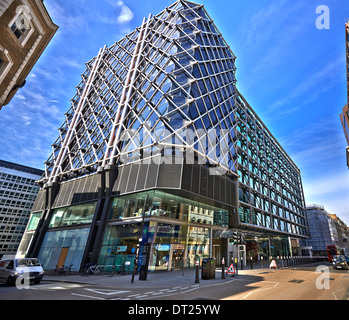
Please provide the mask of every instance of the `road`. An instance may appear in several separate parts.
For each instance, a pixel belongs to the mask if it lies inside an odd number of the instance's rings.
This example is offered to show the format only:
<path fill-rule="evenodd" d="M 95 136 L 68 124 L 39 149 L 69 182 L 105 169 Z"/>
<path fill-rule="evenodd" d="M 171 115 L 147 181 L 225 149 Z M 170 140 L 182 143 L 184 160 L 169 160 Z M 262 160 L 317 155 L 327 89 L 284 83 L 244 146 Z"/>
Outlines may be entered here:
<path fill-rule="evenodd" d="M 161 287 L 141 287 L 110 285 L 79 283 L 64 281 L 57 282 L 51 281 L 49 277 L 37 285 L 30 285 L 29 289 L 20 290 L 15 287 L 0 285 L 0 300 L 127 300 L 131 301 L 150 300 L 166 300 L 170 301 L 177 300 L 348 300 L 349 290 L 349 270 L 334 270 L 329 266 L 329 274 L 316 272 L 316 265 L 275 270 L 265 269 L 251 270 L 247 273 L 242 273 L 235 277 L 230 277 L 224 280 L 212 282 L 201 280 L 199 284 L 192 283 L 179 283 L 176 287 L 172 284 L 167 286 L 162 284 Z"/>

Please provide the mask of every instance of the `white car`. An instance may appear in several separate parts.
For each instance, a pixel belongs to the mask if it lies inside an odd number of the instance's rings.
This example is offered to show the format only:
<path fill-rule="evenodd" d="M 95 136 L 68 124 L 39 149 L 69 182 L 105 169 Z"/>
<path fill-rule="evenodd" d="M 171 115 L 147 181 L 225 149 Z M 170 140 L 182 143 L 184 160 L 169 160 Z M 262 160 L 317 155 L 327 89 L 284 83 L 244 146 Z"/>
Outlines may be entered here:
<path fill-rule="evenodd" d="M 34 258 L 24 258 L 22 259 L 8 259 L 0 261 L 0 283 L 15 284 L 16 280 L 19 276 L 29 277 L 29 281 L 32 281 L 36 283 L 40 283 L 44 275 L 43 267 L 42 266 L 38 259 Z"/>

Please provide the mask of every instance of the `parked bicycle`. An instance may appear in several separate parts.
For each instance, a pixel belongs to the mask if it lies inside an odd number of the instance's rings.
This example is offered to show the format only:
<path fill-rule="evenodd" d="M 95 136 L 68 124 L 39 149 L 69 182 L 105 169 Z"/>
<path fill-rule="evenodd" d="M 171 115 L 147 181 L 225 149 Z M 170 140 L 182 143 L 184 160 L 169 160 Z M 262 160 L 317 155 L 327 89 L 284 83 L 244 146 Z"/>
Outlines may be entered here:
<path fill-rule="evenodd" d="M 53 269 L 45 273 L 50 276 L 56 276 L 67 275 L 72 274 L 74 265 L 72 265 L 60 267 L 59 268 L 57 264 L 56 267 Z"/>
<path fill-rule="evenodd" d="M 85 266 L 84 267 L 79 274 L 82 276 L 86 276 L 94 274 L 95 275 L 100 275 L 101 273 L 101 272 L 97 265 L 93 264 L 89 264 Z"/>
<path fill-rule="evenodd" d="M 119 265 L 113 265 L 111 271 L 108 275 L 110 277 L 114 276 L 116 274 L 120 274 L 125 275 L 129 274 L 130 263 L 131 262 L 127 261 L 123 263 L 125 264 Z"/>

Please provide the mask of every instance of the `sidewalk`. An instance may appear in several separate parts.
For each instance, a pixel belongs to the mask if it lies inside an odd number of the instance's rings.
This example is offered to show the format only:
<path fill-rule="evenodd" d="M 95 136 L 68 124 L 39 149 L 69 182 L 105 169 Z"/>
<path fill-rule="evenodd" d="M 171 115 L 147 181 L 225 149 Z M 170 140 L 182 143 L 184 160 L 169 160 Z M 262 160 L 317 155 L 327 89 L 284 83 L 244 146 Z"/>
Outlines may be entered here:
<path fill-rule="evenodd" d="M 134 282 L 131 284 L 132 275 L 114 275 L 112 278 L 107 275 L 91 275 L 83 277 L 78 274 L 77 275 L 57 276 L 44 276 L 43 281 L 71 282 L 73 283 L 97 285 L 109 286 L 122 288 L 126 287 L 145 288 L 164 288 L 180 286 L 193 285 L 195 284 L 196 273 L 196 269 L 187 269 L 183 270 L 168 271 L 148 272 L 146 281 L 139 280 L 139 274 L 134 277 Z M 264 264 L 263 268 L 260 264 L 255 264 L 252 271 L 250 265 L 245 266 L 243 270 L 238 269 L 238 276 L 245 276 L 259 274 L 262 270 L 269 271 L 269 264 Z M 201 279 L 201 269 L 200 267 L 199 278 L 199 285 L 204 284 L 218 284 L 219 282 L 226 281 L 233 277 L 230 275 L 224 279 L 222 279 L 222 268 L 216 268 L 215 277 L 214 279 L 207 280 Z"/>

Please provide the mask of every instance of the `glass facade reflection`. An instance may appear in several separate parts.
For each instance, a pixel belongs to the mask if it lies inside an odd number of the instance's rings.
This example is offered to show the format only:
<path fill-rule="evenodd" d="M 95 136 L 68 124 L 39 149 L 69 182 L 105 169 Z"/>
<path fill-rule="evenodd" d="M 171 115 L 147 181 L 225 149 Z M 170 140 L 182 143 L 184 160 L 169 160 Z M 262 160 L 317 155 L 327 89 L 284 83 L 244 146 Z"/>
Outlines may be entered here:
<path fill-rule="evenodd" d="M 228 211 L 184 198 L 160 191 L 154 190 L 155 191 L 144 192 L 122 196 L 114 199 L 113 205 L 110 213 L 109 220 L 118 220 L 128 218 L 146 216 L 144 217 L 154 216 L 174 219 L 211 225 L 215 225 L 224 227 L 228 227 L 229 219 L 229 215 Z"/>
<path fill-rule="evenodd" d="M 54 212 L 49 225 L 49 228 L 53 228 L 58 227 L 75 225 L 91 223 L 94 215 L 96 206 L 96 202 L 90 203 L 62 208 L 56 209 Z"/>
<path fill-rule="evenodd" d="M 29 222 L 27 227 L 27 231 L 32 231 L 36 230 L 37 227 L 40 221 L 42 214 L 42 212 L 37 212 L 32 214 Z"/>
<path fill-rule="evenodd" d="M 106 266 L 107 271 L 112 265 L 116 265 L 117 271 L 121 271 L 124 266 L 128 266 L 126 272 L 132 272 L 137 254 L 137 250 L 139 250 L 138 259 L 138 266 L 142 265 L 142 261 L 146 256 L 147 248 L 149 248 L 149 271 L 168 270 L 172 270 L 185 267 L 189 268 L 194 266 L 196 260 L 202 261 L 202 259 L 209 257 L 210 232 L 208 228 L 195 227 L 186 225 L 171 224 L 152 221 L 143 224 L 137 223 L 118 225 L 109 225 L 106 230 L 99 258 L 98 263 Z M 139 241 L 140 237 L 142 241 Z"/>
<path fill-rule="evenodd" d="M 54 231 L 50 231 L 46 233 L 44 240 L 39 253 L 38 258 L 43 265 L 45 269 L 50 269 L 55 267 L 59 263 L 62 265 L 73 265 L 75 270 L 79 270 L 85 247 L 86 243 L 89 232 L 89 228 L 83 228 L 81 229 L 74 229 Z"/>
<path fill-rule="evenodd" d="M 298 168 L 247 103 L 241 95 L 236 98 L 238 108 L 236 113 L 238 121 L 237 129 L 238 135 L 238 152 L 239 156 L 238 160 L 239 186 L 239 219 L 242 224 L 248 224 L 293 235 L 304 236 L 308 236 L 309 232 L 300 172 Z"/>

